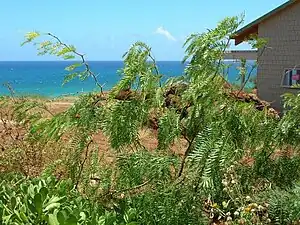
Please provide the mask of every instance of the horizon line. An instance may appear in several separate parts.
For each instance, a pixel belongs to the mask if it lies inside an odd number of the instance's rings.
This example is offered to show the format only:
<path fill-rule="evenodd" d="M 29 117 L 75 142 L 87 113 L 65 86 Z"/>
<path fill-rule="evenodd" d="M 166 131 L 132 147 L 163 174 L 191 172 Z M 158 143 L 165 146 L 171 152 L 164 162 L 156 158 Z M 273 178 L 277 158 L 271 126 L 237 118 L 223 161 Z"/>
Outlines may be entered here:
<path fill-rule="evenodd" d="M 0 60 L 0 62 L 81 62 L 81 60 Z M 85 60 L 88 62 L 124 62 L 124 60 Z M 182 60 L 156 60 L 156 62 L 182 62 Z"/>

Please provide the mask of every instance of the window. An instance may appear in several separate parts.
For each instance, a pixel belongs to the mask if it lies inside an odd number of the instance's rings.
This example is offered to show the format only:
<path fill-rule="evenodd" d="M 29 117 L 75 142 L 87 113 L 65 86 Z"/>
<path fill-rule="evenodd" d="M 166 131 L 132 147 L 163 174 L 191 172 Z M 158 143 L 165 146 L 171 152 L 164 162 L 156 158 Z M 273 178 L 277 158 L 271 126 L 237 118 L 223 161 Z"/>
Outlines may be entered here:
<path fill-rule="evenodd" d="M 296 87 L 300 88 L 300 68 L 294 68 L 292 69 L 286 69 L 283 76 L 282 82 L 282 86 L 287 87 Z"/>

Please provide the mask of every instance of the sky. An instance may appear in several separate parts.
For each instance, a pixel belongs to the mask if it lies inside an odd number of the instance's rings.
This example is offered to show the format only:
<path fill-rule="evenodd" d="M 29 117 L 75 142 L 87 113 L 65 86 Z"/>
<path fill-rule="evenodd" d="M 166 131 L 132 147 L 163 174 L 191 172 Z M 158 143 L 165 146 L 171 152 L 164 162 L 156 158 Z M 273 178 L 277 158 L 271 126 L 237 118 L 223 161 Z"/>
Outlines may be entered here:
<path fill-rule="evenodd" d="M 286 0 L 189 0 L 182 1 L 176 0 L 80 0 L 25 0 L 0 0 L 0 61 L 22 61 L 53 60 L 57 59 L 49 56 L 37 56 L 35 48 L 29 45 L 20 47 L 20 43 L 24 40 L 24 35 L 30 31 L 50 32 L 60 37 L 64 42 L 75 45 L 78 51 L 85 54 L 88 60 L 121 60 L 124 52 L 136 41 L 143 41 L 152 47 L 153 53 L 157 60 L 177 61 L 183 59 L 184 53 L 183 44 L 186 37 L 191 33 L 202 32 L 210 28 L 214 28 L 220 20 L 228 16 L 234 16 L 245 13 L 245 25 L 250 22 L 285 2 Z M 232 46 L 233 49 L 247 48 L 248 46 L 242 45 L 237 47 Z"/>

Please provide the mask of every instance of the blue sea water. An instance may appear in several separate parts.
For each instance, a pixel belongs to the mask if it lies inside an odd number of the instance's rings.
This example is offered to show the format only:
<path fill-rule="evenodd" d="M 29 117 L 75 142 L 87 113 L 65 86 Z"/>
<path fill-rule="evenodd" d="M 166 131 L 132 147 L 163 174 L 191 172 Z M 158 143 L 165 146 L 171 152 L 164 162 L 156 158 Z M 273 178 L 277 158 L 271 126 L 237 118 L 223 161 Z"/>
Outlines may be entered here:
<path fill-rule="evenodd" d="M 18 95 L 40 95 L 50 97 L 55 97 L 63 95 L 74 94 L 81 92 L 88 92 L 96 89 L 95 82 L 91 79 L 84 81 L 76 79 L 62 86 L 64 76 L 69 73 L 64 68 L 70 64 L 70 62 L 64 61 L 54 61 L 48 62 L 44 61 L 32 62 L 27 61 L 22 63 L 21 61 L 15 62 L 12 61 L 8 62 L 0 61 L 0 95 L 5 95 L 10 93 L 5 84 L 9 83 L 10 85 Z M 104 90 L 109 90 L 117 83 L 121 76 L 116 72 L 123 67 L 123 62 L 119 61 L 93 61 L 89 63 L 92 71 L 96 73 L 101 84 L 105 83 Z M 180 61 L 158 61 L 159 72 L 164 75 L 164 79 L 174 76 L 182 75 L 185 67 Z M 235 82 L 238 76 L 238 64 L 231 62 L 228 71 L 228 81 Z"/>

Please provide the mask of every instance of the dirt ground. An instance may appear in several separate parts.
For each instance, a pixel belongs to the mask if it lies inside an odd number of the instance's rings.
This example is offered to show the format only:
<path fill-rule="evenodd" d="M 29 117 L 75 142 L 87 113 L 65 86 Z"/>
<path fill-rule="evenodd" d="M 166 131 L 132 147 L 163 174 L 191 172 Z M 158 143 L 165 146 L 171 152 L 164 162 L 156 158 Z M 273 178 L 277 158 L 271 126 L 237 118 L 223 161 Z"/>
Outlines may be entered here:
<path fill-rule="evenodd" d="M 66 156 L 66 149 L 60 144 L 56 145 L 55 143 L 48 143 L 46 148 L 42 147 L 43 151 L 36 151 L 37 146 L 26 145 L 27 142 L 23 141 L 28 131 L 24 126 L 13 121 L 11 116 L 5 120 L 1 119 L 4 111 L 11 111 L 6 107 L 2 107 L 0 110 L 0 164 L 1 164 L 1 160 L 10 159 L 9 164 L 0 165 L 0 171 L 18 171 L 20 170 L 30 176 L 37 176 L 46 168 L 44 167 Z M 115 151 L 110 147 L 109 138 L 100 131 L 93 135 L 93 142 L 89 145 L 89 149 L 97 149 L 101 162 L 106 166 L 114 166 L 116 158 Z M 47 113 L 47 117 L 50 118 L 52 114 L 57 114 L 68 110 L 75 102 L 76 98 L 63 98 L 59 99 L 40 99 L 44 102 L 51 113 Z M 157 130 L 150 128 L 144 128 L 139 133 L 139 143 L 147 149 L 147 150 L 152 151 L 156 150 L 158 145 Z M 179 138 L 170 148 L 169 153 L 176 155 L 183 156 L 188 144 L 183 138 Z M 13 156 L 12 154 L 16 154 L 10 149 L 18 149 L 18 145 L 22 149 L 26 149 L 21 158 Z M 65 172 L 63 168 L 58 167 L 56 173 L 58 177 L 64 176 Z M 68 137 L 62 139 L 63 142 L 68 142 Z"/>
<path fill-rule="evenodd" d="M 45 101 L 48 108 L 53 114 L 57 114 L 65 111 L 72 106 L 78 97 L 72 96 L 65 96 L 60 98 L 52 99 L 41 99 L 41 101 Z M 150 150 L 156 149 L 158 144 L 157 135 L 157 131 L 149 128 L 144 128 L 146 129 L 141 130 L 139 134 L 140 141 L 143 146 Z M 108 138 L 100 132 L 94 135 L 94 143 L 98 145 L 100 151 L 109 151 L 110 148 Z M 239 100 L 248 102 L 249 101 L 253 101 L 260 105 L 264 105 L 265 103 L 260 101 L 256 96 L 255 92 L 254 94 L 248 94 L 240 91 L 238 96 L 232 95 Z M 182 138 L 178 139 L 171 147 L 172 151 L 177 154 L 182 155 L 184 151 L 187 147 L 187 142 Z M 3 129 L 3 124 L 0 119 L 0 134 Z M 105 96 L 109 93 L 106 91 Z M 47 116 L 51 116 L 50 114 Z"/>
<path fill-rule="evenodd" d="M 5 146 L 8 146 L 16 140 L 22 142 L 22 138 L 18 139 L 18 137 L 24 136 L 25 134 L 22 130 L 16 123 L 12 121 L 8 122 L 12 128 L 12 129 L 4 127 L 5 121 L 0 120 L 0 151 L 2 148 L 2 153 L 4 152 Z M 101 157 L 103 156 L 104 161 L 110 164 L 114 161 L 114 152 L 110 146 L 109 142 L 108 137 L 104 135 L 100 130 L 98 133 L 93 135 L 93 142 L 91 147 L 98 149 L 99 155 Z M 77 98 L 72 97 L 64 98 L 57 99 L 52 99 L 40 100 L 45 101 L 48 108 L 53 114 L 57 114 L 65 111 L 73 105 Z M 139 139 L 141 144 L 147 149 L 151 151 L 155 150 L 158 147 L 157 130 L 149 128 L 143 128 L 139 133 Z M 183 156 L 188 144 L 183 138 L 179 138 L 170 148 L 171 152 L 176 155 Z M 252 157 L 246 157 L 240 161 L 242 164 L 252 166 L 254 161 Z M 281 149 L 277 155 L 281 155 Z M 0 108 L 0 113 L 4 111 Z M 1 150 L 0 152 L 0 159 L 1 157 Z M 286 152 L 290 151 L 283 151 Z"/>
<path fill-rule="evenodd" d="M 65 111 L 70 107 L 72 106 L 75 100 L 71 101 L 72 100 L 67 100 L 61 99 L 63 100 L 54 100 L 50 102 L 47 103 L 47 105 L 49 108 L 49 110 L 55 114 L 60 113 Z"/>

